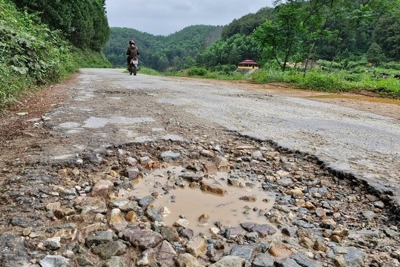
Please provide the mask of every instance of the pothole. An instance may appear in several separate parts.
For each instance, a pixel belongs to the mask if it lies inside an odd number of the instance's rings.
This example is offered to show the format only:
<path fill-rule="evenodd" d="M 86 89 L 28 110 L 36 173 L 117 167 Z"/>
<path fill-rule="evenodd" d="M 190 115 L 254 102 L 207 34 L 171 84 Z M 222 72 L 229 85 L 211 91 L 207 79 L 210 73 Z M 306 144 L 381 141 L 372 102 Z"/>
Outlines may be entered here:
<path fill-rule="evenodd" d="M 167 168 L 158 169 L 147 174 L 145 178 L 138 180 L 134 187 L 133 191 L 136 197 L 142 198 L 150 194 L 157 196 L 152 205 L 163 215 L 164 223 L 170 226 L 174 226 L 179 219 L 186 219 L 189 227 L 196 233 L 206 232 L 216 224 L 220 224 L 228 226 L 236 226 L 244 222 L 250 221 L 254 223 L 263 224 L 267 222 L 267 218 L 263 215 L 270 210 L 274 203 L 275 197 L 273 193 L 267 192 L 257 185 L 253 183 L 240 183 L 238 179 L 237 185 L 229 185 L 231 180 L 228 172 L 216 172 L 212 174 L 201 175 L 188 171 L 180 166 L 171 166 Z M 189 182 L 194 179 L 201 180 L 200 182 Z"/>
<path fill-rule="evenodd" d="M 54 167 L 52 171 L 39 172 L 37 166 L 21 171 L 21 177 L 10 173 L 0 189 L 0 198 L 3 202 L 2 216 L 0 220 L 0 238 L 25 238 L 26 262 L 38 262 L 46 254 L 56 253 L 77 261 L 87 260 L 100 266 L 108 260 L 105 255 L 117 257 L 128 265 L 141 266 L 156 266 L 160 258 L 166 261 L 162 266 L 173 266 L 177 257 L 190 253 L 192 261 L 198 261 L 200 266 L 208 266 L 216 262 L 224 262 L 225 256 L 238 257 L 236 266 L 251 265 L 258 266 L 267 259 L 270 266 L 330 266 L 352 266 L 355 260 L 359 266 L 398 266 L 400 255 L 398 247 L 400 240 L 398 221 L 391 220 L 391 206 L 384 198 L 372 193 L 366 185 L 334 174 L 324 169 L 314 157 L 292 152 L 278 150 L 268 143 L 256 141 L 229 133 L 223 133 L 215 140 L 205 137 L 185 142 L 158 141 L 127 145 L 105 149 L 102 154 L 98 150 L 85 152 L 77 157 L 75 165 Z M 114 245 L 124 249 L 114 251 Z M 33 211 L 34 216 L 24 216 Z M 165 259 L 165 247 L 169 256 Z M 97 246 L 91 242 L 100 242 Z"/>

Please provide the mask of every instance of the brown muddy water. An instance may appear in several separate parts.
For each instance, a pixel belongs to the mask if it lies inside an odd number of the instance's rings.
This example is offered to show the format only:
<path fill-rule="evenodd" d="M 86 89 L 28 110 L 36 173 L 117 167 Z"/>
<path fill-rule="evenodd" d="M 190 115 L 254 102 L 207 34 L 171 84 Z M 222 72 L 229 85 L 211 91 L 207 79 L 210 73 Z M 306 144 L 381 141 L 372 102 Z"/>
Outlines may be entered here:
<path fill-rule="evenodd" d="M 217 185 L 221 188 L 225 189 L 226 193 L 222 196 L 210 193 L 204 192 L 198 187 L 189 187 L 189 183 L 185 181 L 177 186 L 175 178 L 179 176 L 184 170 L 181 166 L 170 166 L 169 167 L 152 171 L 146 177 L 139 180 L 135 185 L 133 192 L 137 198 L 141 198 L 156 193 L 157 197 L 152 206 L 160 210 L 164 217 L 164 222 L 168 225 L 172 226 L 179 218 L 185 218 L 190 222 L 189 227 L 196 233 L 206 232 L 209 228 L 213 227 L 215 222 L 219 222 L 226 226 L 237 226 L 241 223 L 250 221 L 255 223 L 266 224 L 267 220 L 264 214 L 272 208 L 275 201 L 275 196 L 271 193 L 262 190 L 262 188 L 236 187 L 228 185 L 228 173 L 224 172 L 217 172 L 202 181 L 208 184 Z M 198 219 L 202 216 L 209 218 L 205 222 Z M 240 200 L 244 197 L 250 197 L 252 201 Z M 166 187 L 171 189 L 166 191 Z"/>

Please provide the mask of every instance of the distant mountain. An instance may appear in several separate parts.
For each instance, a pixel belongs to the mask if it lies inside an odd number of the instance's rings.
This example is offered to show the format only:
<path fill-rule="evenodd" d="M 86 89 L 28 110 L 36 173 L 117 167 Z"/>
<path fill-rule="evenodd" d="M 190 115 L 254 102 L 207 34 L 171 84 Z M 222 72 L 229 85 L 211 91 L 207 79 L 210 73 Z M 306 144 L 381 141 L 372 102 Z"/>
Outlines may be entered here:
<path fill-rule="evenodd" d="M 112 27 L 110 33 L 110 37 L 104 49 L 105 56 L 111 63 L 115 67 L 126 67 L 126 57 L 125 53 L 128 46 L 129 40 L 133 39 L 139 48 L 140 54 L 140 65 L 161 71 L 164 71 L 169 69 L 178 70 L 193 64 L 196 56 L 221 38 L 223 26 L 196 25 L 187 27 L 176 33 L 166 36 L 158 36 L 128 28 L 122 28 Z"/>

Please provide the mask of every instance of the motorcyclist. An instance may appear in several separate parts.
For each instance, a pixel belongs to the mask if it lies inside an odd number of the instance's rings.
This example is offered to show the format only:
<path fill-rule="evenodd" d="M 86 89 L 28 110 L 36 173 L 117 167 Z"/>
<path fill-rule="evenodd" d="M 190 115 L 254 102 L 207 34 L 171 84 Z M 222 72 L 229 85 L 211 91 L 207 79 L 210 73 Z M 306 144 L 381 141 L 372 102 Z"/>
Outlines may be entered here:
<path fill-rule="evenodd" d="M 131 60 L 139 55 L 139 50 L 137 46 L 136 45 L 134 40 L 130 40 L 129 42 L 129 46 L 127 50 L 126 55 L 128 55 L 127 60 L 128 69 L 129 69 L 129 65 Z"/>

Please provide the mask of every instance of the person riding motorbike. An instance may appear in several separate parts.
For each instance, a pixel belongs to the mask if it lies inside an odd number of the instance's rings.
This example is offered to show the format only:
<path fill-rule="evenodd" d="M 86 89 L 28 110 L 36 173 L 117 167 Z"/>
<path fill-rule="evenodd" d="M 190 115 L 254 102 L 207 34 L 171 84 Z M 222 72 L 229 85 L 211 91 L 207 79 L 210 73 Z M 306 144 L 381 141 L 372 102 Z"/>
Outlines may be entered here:
<path fill-rule="evenodd" d="M 135 41 L 131 40 L 129 42 L 129 46 L 127 50 L 126 55 L 128 55 L 127 60 L 128 69 L 129 71 L 129 67 L 131 60 L 139 55 L 139 50 L 135 43 Z"/>

